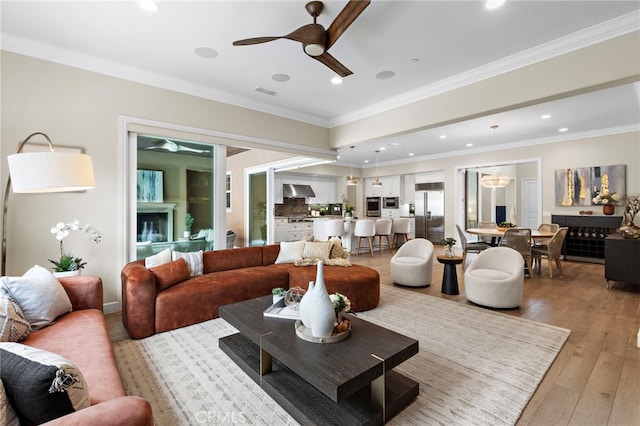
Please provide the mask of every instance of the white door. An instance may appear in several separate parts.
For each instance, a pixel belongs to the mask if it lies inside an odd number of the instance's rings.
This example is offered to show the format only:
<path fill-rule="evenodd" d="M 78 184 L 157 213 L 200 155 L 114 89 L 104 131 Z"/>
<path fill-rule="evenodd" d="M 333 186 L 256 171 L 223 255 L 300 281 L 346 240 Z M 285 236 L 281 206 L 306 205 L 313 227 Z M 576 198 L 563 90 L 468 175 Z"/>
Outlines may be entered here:
<path fill-rule="evenodd" d="M 538 186 L 538 178 L 523 178 L 521 181 L 521 191 L 522 209 L 521 226 L 532 229 L 538 229 L 540 222 L 540 208 L 538 204 L 538 194 L 537 190 Z"/>

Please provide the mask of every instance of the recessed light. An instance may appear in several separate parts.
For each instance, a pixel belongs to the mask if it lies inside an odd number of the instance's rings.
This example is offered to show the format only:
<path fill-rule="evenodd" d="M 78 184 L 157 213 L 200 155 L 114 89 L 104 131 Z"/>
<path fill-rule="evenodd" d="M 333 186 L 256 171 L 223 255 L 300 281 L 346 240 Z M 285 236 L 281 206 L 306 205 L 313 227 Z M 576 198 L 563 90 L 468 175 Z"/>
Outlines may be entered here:
<path fill-rule="evenodd" d="M 159 7 L 157 3 L 155 1 L 149 0 L 142 0 L 138 2 L 139 7 L 144 10 L 148 12 L 155 12 L 159 11 Z"/>
<path fill-rule="evenodd" d="M 378 149 L 381 151 L 387 150 L 386 149 L 386 147 L 383 146 Z"/>
<path fill-rule="evenodd" d="M 445 134 L 443 134 L 438 137 L 441 139 L 446 139 L 447 137 L 447 135 Z"/>
<path fill-rule="evenodd" d="M 369 163 L 369 160 L 364 160 L 364 163 Z"/>
<path fill-rule="evenodd" d="M 383 71 L 376 74 L 376 78 L 379 79 L 383 80 L 385 79 L 389 79 L 395 76 L 395 73 L 392 71 Z"/>
<path fill-rule="evenodd" d="M 289 80 L 290 78 L 288 75 L 280 73 L 276 74 L 275 73 L 272 77 L 273 80 L 279 82 L 285 82 Z"/>
<path fill-rule="evenodd" d="M 414 156 L 414 153 L 410 152 L 412 153 L 407 154 L 410 156 Z"/>
<path fill-rule="evenodd" d="M 540 117 L 542 119 L 547 119 L 551 118 L 551 115 L 549 114 L 545 114 Z"/>
<path fill-rule="evenodd" d="M 336 76 L 332 78 L 331 81 L 332 84 L 337 85 L 342 84 L 343 80 L 341 77 Z"/>
<path fill-rule="evenodd" d="M 486 9 L 492 10 L 500 7 L 507 1 L 505 0 L 487 0 L 485 4 Z"/>
<path fill-rule="evenodd" d="M 206 59 L 212 59 L 217 57 L 218 55 L 217 51 L 213 49 L 206 47 L 198 47 L 194 50 L 196 54 L 197 55 Z"/>
<path fill-rule="evenodd" d="M 467 147 L 471 147 L 474 145 L 471 143 L 467 143 L 466 145 Z"/>
<path fill-rule="evenodd" d="M 568 130 L 568 128 L 561 128 L 557 130 L 560 132 L 567 132 Z"/>

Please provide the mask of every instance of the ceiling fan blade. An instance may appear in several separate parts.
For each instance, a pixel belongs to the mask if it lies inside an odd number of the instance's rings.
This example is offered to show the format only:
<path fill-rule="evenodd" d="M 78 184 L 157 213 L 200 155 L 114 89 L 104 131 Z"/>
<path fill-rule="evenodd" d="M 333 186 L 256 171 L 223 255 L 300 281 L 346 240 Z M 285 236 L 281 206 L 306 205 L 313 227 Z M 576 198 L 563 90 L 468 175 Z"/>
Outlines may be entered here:
<path fill-rule="evenodd" d="M 317 60 L 325 65 L 342 77 L 346 77 L 354 73 L 351 71 L 342 64 L 335 58 L 326 51 L 322 55 L 316 56 L 309 56 Z"/>
<path fill-rule="evenodd" d="M 370 4 L 370 0 L 350 0 L 330 25 L 327 31 L 327 42 L 326 49 L 329 49 L 355 20 L 366 8 Z"/>
<path fill-rule="evenodd" d="M 305 25 L 282 37 L 291 40 L 300 42 L 304 44 L 309 44 L 316 43 L 320 44 L 324 46 L 325 42 L 325 35 L 326 33 L 324 27 L 319 24 L 314 23 Z"/>
<path fill-rule="evenodd" d="M 234 41 L 233 44 L 235 46 L 250 45 L 263 43 L 273 41 L 278 39 L 285 38 L 282 36 L 267 36 L 263 37 L 258 37 L 240 40 Z"/>

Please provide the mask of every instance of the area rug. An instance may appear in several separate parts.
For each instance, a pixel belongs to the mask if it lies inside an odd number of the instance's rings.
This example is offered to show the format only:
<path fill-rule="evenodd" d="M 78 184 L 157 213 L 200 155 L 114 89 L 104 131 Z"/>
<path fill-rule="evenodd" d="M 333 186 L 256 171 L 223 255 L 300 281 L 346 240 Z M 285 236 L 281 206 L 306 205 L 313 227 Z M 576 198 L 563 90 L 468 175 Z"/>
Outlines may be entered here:
<path fill-rule="evenodd" d="M 376 309 L 357 315 L 364 319 L 419 340 L 419 353 L 395 369 L 420 383 L 420 395 L 412 404 L 389 422 L 393 425 L 511 425 L 515 423 L 568 337 L 570 331 L 492 311 L 388 286 L 381 286 L 381 303 Z M 218 338 L 237 332 L 221 318 L 138 340 L 126 340 L 115 344 L 117 362 L 128 393 L 143 397 L 152 404 L 156 425 L 214 424 L 292 425 L 297 423 L 218 348 Z"/>

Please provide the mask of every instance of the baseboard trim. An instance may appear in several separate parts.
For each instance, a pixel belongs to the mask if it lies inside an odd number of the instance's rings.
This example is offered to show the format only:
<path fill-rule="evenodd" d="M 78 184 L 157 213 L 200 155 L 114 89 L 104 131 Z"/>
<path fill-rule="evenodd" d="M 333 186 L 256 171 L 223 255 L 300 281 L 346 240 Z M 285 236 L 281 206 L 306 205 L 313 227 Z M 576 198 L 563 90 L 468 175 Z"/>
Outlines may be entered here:
<path fill-rule="evenodd" d="M 120 311 L 120 303 L 118 302 L 111 302 L 103 304 L 103 313 L 106 314 L 110 314 L 115 313 Z"/>

